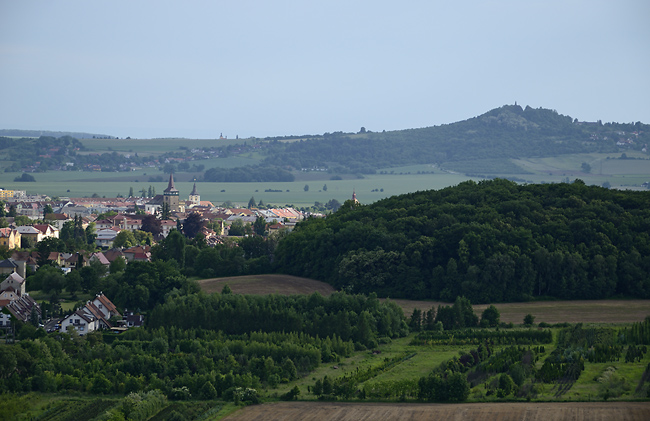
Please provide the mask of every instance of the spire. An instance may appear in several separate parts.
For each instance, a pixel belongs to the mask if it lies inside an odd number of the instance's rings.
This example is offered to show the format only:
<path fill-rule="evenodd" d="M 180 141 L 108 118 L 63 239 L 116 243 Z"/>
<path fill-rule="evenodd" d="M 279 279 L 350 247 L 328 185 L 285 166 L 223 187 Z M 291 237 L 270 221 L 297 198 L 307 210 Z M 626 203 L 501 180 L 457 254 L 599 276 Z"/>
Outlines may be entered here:
<path fill-rule="evenodd" d="M 194 183 L 192 193 L 191 191 L 190 195 L 198 195 L 198 193 L 196 189 L 196 183 Z"/>
<path fill-rule="evenodd" d="M 167 189 L 164 190 L 165 193 L 172 193 L 172 192 L 176 193 L 179 191 L 174 187 L 173 173 L 170 173 L 170 177 L 169 182 Z"/>
<path fill-rule="evenodd" d="M 358 203 L 358 201 L 356 197 L 356 193 L 354 188 L 353 190 L 352 200 L 354 203 Z"/>

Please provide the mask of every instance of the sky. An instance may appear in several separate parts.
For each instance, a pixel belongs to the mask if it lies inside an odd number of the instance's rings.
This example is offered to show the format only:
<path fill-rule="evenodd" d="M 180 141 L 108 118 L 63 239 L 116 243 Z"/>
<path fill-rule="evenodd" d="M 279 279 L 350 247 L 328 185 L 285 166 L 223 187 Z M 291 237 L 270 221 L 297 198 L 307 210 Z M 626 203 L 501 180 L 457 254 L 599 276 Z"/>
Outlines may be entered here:
<path fill-rule="evenodd" d="M 97 0 L 69 1 L 0 0 L 0 129 L 21 129 L 88 132 L 123 137 L 239 138 L 347 132 L 393 130 L 433 126 L 468 119 L 506 104 L 548 108 L 583 121 L 650 122 L 650 1 L 546 0 L 508 1 L 338 1 L 233 1 Z"/>

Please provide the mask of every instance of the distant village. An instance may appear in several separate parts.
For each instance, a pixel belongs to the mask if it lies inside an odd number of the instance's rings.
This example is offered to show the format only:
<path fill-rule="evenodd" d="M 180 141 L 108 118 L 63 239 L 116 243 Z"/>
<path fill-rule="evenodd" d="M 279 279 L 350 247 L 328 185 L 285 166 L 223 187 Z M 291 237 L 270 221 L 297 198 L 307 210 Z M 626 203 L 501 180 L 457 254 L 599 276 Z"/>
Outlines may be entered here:
<path fill-rule="evenodd" d="M 28 196 L 25 191 L 0 190 L 0 198 L 4 203 L 4 216 L 0 218 L 0 248 L 8 257 L 0 262 L 0 329 L 10 330 L 12 317 L 22 322 L 35 321 L 46 323 L 38 303 L 26 292 L 27 271 L 35 272 L 44 257 L 36 249 L 40 243 L 49 238 L 59 239 L 62 230 L 74 224 L 84 230 L 94 225 L 95 251 L 78 250 L 72 253 L 49 252 L 48 263 L 59 268 L 65 273 L 99 262 L 108 268 L 115 259 L 122 258 L 126 263 L 136 261 L 151 261 L 151 244 L 144 244 L 115 247 L 114 242 L 122 231 L 149 231 L 154 243 L 167 237 L 173 229 L 180 229 L 189 218 L 199 222 L 196 235 L 201 235 L 209 246 L 223 243 L 227 236 L 268 235 L 281 230 L 291 230 L 297 222 L 309 216 L 323 217 L 321 214 L 308 214 L 292 208 L 223 208 L 202 200 L 195 184 L 187 200 L 182 200 L 174 184 L 174 175 L 170 173 L 168 185 L 162 194 L 147 198 L 139 197 L 117 198 L 59 198 L 55 201 L 44 195 Z M 120 314 L 107 296 L 99 294 L 83 307 L 62 319 L 43 325 L 47 330 L 74 329 L 81 335 L 99 329 L 121 330 L 143 325 L 143 316 L 131 313 Z M 263 228 L 263 233 L 252 231 L 252 225 Z M 155 229 L 149 228 L 152 218 L 155 222 Z"/>

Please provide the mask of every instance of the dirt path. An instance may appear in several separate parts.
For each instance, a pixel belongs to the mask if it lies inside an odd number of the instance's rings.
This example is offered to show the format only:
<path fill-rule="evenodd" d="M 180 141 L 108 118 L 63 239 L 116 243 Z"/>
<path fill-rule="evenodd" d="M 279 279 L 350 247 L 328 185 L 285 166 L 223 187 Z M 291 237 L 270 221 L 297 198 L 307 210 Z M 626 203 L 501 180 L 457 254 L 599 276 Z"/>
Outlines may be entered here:
<path fill-rule="evenodd" d="M 333 420 L 340 421 L 356 421 L 431 420 L 441 421 L 478 420 L 486 421 L 497 420 L 544 420 L 562 421 L 566 420 L 589 421 L 595 420 L 640 421 L 650 420 L 650 402 L 618 402 L 532 403 L 488 403 L 466 404 L 406 404 L 372 403 L 288 402 L 281 402 L 247 407 L 223 419 L 230 421 L 292 421 L 296 420 L 309 421 Z"/>

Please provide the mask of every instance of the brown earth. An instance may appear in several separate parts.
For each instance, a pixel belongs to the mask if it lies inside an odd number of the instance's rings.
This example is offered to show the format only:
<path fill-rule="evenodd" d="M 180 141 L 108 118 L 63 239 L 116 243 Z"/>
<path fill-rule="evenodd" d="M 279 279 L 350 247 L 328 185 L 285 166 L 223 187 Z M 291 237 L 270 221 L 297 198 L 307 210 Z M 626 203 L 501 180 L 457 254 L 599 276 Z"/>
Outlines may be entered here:
<path fill-rule="evenodd" d="M 224 418 L 229 421 L 250 421 L 254 420 L 275 421 L 301 420 L 306 421 L 320 421 L 324 420 L 351 421 L 370 420 L 374 421 L 411 420 L 434 420 L 438 421 L 479 420 L 485 421 L 500 420 L 551 420 L 555 421 L 574 420 L 618 420 L 643 421 L 650 420 L 650 402 L 593 402 L 527 403 L 487 403 L 465 404 L 422 404 L 368 403 L 300 402 L 280 402 L 260 405 L 249 406 Z"/>
<path fill-rule="evenodd" d="M 535 323 L 544 322 L 553 324 L 562 322 L 577 323 L 628 323 L 641 321 L 650 314 L 650 300 L 598 300 L 590 301 L 554 301 L 511 303 L 499 303 L 495 304 L 500 313 L 502 322 L 518 324 L 522 324 L 524 316 L 528 314 L 535 316 Z M 283 295 L 319 293 L 325 297 L 336 291 L 331 285 L 308 278 L 303 278 L 287 275 L 273 274 L 271 275 L 257 275 L 208 279 L 198 281 L 203 291 L 207 293 L 220 292 L 226 283 L 234 293 L 245 294 L 278 294 Z M 405 315 L 410 316 L 415 307 L 425 311 L 440 305 L 451 305 L 443 302 L 396 299 L 390 299 L 403 309 Z M 475 312 L 479 317 L 488 304 L 474 305 Z"/>
<path fill-rule="evenodd" d="M 222 278 L 206 279 L 198 281 L 202 291 L 209 293 L 220 292 L 227 283 L 234 293 L 241 294 L 254 294 L 258 295 L 271 294 L 287 295 L 304 294 L 310 294 L 317 292 L 324 296 L 328 296 L 336 291 L 333 287 L 326 283 L 307 278 L 303 278 L 287 275 L 281 275 L 272 274 L 268 275 L 254 275 Z"/>
<path fill-rule="evenodd" d="M 535 316 L 535 323 L 544 322 L 553 324 L 566 322 L 571 323 L 625 323 L 638 322 L 644 320 L 646 316 L 650 315 L 650 300 L 583 300 L 579 301 L 553 301 L 510 303 L 497 303 L 493 305 L 499 310 L 501 322 L 522 324 L 524 317 L 528 314 Z M 411 315 L 415 307 L 424 311 L 432 308 L 437 308 L 438 304 L 447 305 L 451 304 L 438 302 L 394 299 L 393 301 L 399 305 L 407 316 Z M 479 317 L 488 304 L 473 305 L 475 312 Z"/>

